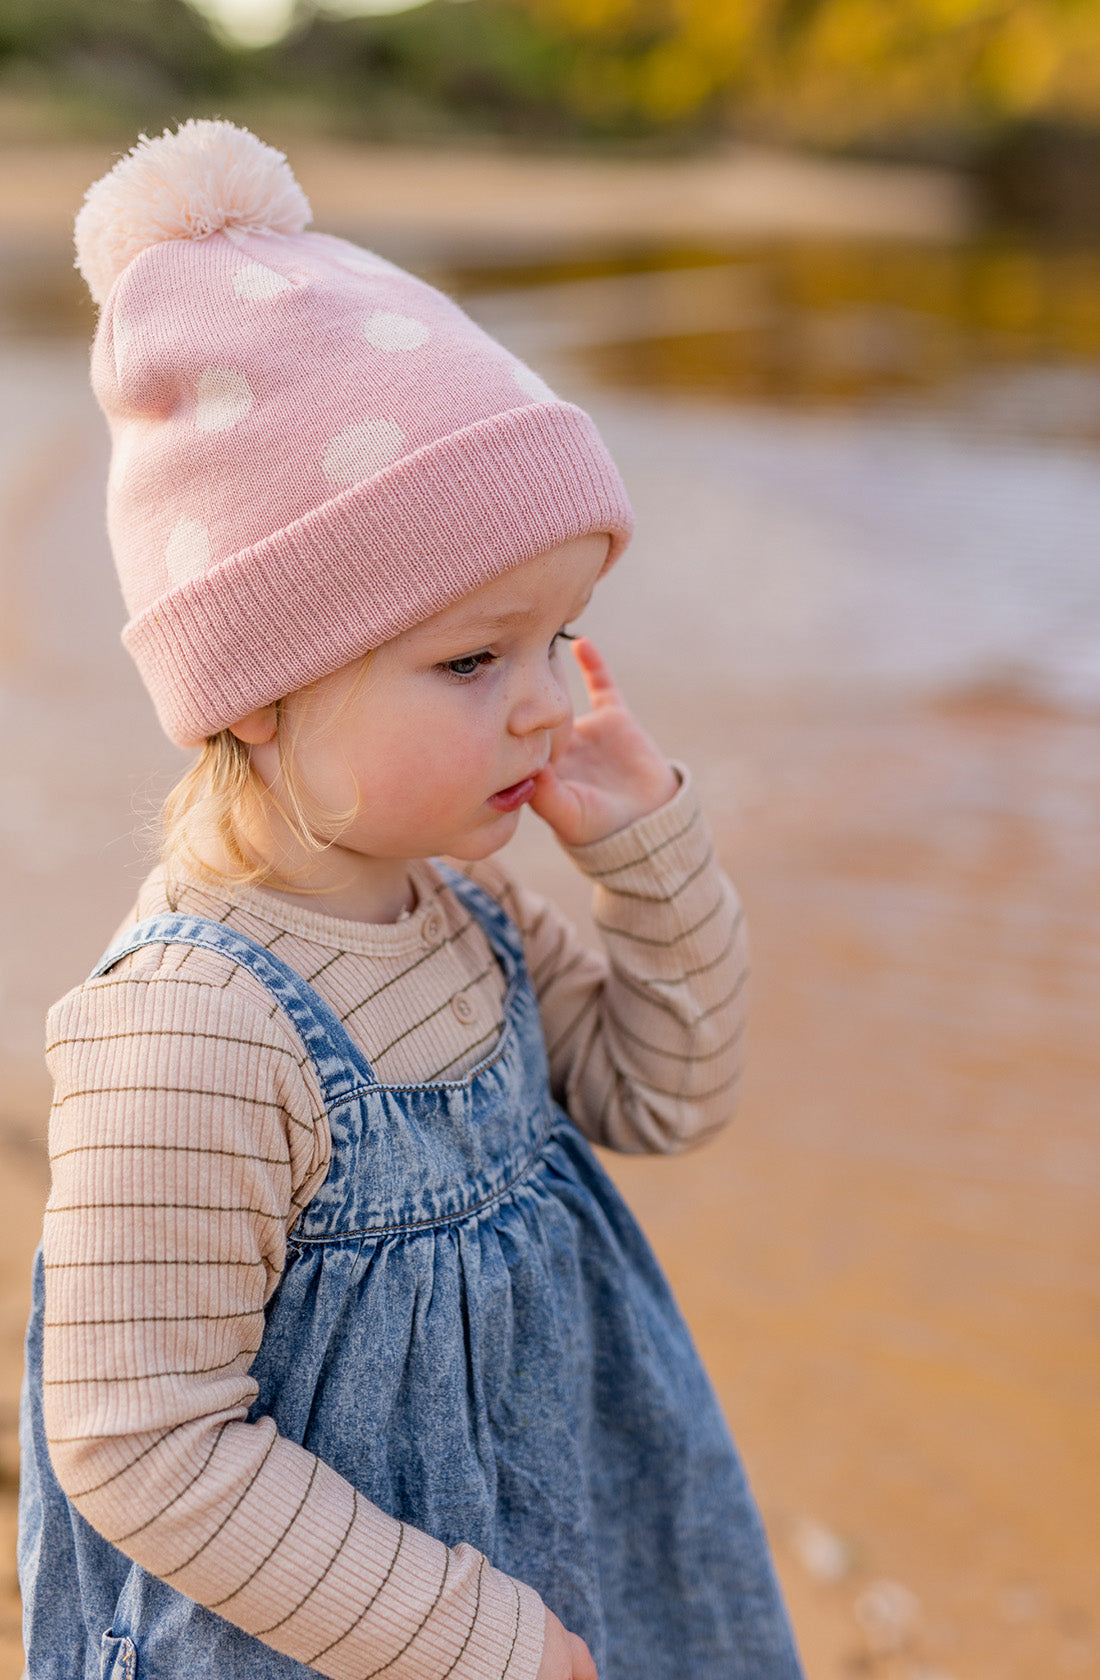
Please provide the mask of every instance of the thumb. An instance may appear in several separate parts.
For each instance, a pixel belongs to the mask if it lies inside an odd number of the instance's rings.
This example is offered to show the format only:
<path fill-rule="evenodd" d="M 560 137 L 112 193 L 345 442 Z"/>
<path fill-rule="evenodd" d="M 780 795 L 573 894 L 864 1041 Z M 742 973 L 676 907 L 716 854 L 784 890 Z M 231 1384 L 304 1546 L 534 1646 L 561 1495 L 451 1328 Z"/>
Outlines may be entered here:
<path fill-rule="evenodd" d="M 576 815 L 576 798 L 558 775 L 551 763 L 543 769 L 535 779 L 535 791 L 529 802 L 531 810 L 557 832 L 562 824 L 568 825 L 570 818 Z"/>

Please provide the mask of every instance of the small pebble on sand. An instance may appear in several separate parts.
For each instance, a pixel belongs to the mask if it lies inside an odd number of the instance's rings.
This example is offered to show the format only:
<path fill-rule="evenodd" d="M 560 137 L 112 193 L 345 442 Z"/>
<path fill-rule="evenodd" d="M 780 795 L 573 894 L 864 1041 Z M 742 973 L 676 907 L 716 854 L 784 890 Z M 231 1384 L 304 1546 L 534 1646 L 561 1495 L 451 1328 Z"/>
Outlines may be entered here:
<path fill-rule="evenodd" d="M 1034 1587 L 1025 1583 L 1003 1588 L 999 1596 L 999 1607 L 1002 1618 L 1008 1622 L 1018 1624 L 1033 1620 L 1040 1615 L 1043 1608 L 1043 1599 L 1041 1593 Z"/>
<path fill-rule="evenodd" d="M 791 1538 L 792 1549 L 812 1579 L 824 1582 L 835 1582 L 844 1578 L 850 1571 L 852 1564 L 852 1551 L 848 1543 L 822 1523 L 811 1517 L 799 1518 L 793 1528 Z"/>
<path fill-rule="evenodd" d="M 879 1580 L 871 1583 L 861 1591 L 854 1604 L 854 1615 L 873 1653 L 883 1655 L 903 1649 L 918 1631 L 921 1620 L 921 1607 L 916 1595 L 902 1584 L 888 1580 Z"/>

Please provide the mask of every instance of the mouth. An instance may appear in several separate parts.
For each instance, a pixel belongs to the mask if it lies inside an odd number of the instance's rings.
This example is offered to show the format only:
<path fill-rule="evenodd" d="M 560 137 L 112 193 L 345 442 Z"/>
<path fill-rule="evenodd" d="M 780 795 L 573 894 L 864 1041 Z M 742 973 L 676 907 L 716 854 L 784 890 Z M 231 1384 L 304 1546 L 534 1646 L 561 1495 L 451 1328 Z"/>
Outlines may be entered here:
<path fill-rule="evenodd" d="M 515 810 L 530 800 L 535 791 L 535 778 L 531 776 L 501 790 L 489 797 L 487 802 L 491 807 L 504 812 Z"/>

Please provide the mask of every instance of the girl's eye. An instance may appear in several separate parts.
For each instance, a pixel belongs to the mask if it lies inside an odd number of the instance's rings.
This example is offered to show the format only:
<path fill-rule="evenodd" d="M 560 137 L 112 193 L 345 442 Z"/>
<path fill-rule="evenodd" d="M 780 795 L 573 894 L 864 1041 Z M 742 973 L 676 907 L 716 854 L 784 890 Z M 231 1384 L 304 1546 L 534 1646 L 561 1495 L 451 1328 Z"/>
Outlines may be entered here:
<path fill-rule="evenodd" d="M 468 681 L 474 677 L 480 669 L 496 662 L 498 655 L 489 650 L 484 650 L 444 662 L 439 668 L 458 681 Z M 564 628 L 555 633 L 550 645 L 551 652 L 555 651 L 558 640 L 573 641 L 577 637 Z"/>
<path fill-rule="evenodd" d="M 486 650 L 443 663 L 442 669 L 460 679 L 468 679 L 476 674 L 478 669 L 494 662 L 496 656 L 489 651 Z"/>

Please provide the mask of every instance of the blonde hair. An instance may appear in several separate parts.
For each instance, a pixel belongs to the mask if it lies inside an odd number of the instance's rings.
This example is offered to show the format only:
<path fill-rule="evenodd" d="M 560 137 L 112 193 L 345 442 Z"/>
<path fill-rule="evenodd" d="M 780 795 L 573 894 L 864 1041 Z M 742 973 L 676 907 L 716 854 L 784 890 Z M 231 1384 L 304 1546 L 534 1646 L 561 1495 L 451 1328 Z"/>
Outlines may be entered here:
<path fill-rule="evenodd" d="M 275 702 L 280 793 L 273 791 L 257 773 L 248 744 L 227 728 L 205 741 L 195 762 L 163 799 L 158 826 L 159 856 L 169 878 L 181 867 L 212 880 L 308 893 L 291 872 L 283 870 L 259 851 L 250 836 L 263 829 L 274 812 L 284 821 L 294 841 L 308 853 L 318 854 L 333 846 L 361 808 L 359 796 L 347 811 L 330 812 L 308 793 L 296 768 L 294 750 L 297 731 L 286 729 L 285 700 Z M 358 692 L 373 656 L 369 652 L 358 662 L 359 670 L 342 701 L 326 721 L 332 728 Z M 208 860 L 213 852 L 225 860 L 219 868 Z M 308 697 L 316 685 L 311 684 L 296 693 Z"/>

